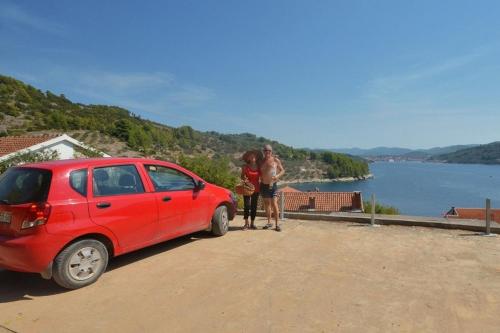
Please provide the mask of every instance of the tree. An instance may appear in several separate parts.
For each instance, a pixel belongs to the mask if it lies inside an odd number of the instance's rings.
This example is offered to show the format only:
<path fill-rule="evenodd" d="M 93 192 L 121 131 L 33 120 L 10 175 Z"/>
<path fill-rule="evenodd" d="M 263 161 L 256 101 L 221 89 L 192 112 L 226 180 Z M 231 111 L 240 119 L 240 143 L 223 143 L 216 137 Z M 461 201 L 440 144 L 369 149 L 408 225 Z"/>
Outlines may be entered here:
<path fill-rule="evenodd" d="M 179 158 L 179 164 L 197 174 L 208 182 L 230 189 L 234 189 L 238 181 L 238 177 L 233 173 L 231 171 L 229 167 L 229 160 L 226 158 L 217 158 L 211 159 L 206 156 L 187 157 L 183 155 Z"/>

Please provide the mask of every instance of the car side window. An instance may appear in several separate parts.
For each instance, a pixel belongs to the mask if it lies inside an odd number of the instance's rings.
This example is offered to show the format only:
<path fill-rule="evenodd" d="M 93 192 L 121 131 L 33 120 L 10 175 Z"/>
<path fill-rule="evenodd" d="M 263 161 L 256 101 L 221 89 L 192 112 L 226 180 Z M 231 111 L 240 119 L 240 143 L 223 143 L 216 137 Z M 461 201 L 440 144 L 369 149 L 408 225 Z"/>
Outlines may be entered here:
<path fill-rule="evenodd" d="M 82 169 L 78 170 L 75 170 L 70 173 L 70 179 L 69 177 L 70 185 L 73 189 L 74 190 L 83 196 L 87 197 L 87 169 Z"/>
<path fill-rule="evenodd" d="M 195 188 L 195 183 L 192 177 L 185 174 L 180 171 L 170 168 L 162 166 L 154 165 L 145 165 L 146 170 L 152 181 L 157 192 L 168 191 L 191 190 Z"/>
<path fill-rule="evenodd" d="M 128 194 L 144 193 L 144 187 L 136 168 L 134 165 L 121 165 L 117 166 L 114 166 L 95 168 L 93 172 L 93 192 L 95 196 L 119 195 Z"/>

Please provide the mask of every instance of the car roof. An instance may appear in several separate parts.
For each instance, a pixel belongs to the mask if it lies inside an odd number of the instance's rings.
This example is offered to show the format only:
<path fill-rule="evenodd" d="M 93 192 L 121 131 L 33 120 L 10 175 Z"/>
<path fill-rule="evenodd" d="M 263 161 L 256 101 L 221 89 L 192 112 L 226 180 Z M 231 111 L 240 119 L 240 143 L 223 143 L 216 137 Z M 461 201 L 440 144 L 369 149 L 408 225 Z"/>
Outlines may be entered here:
<path fill-rule="evenodd" d="M 25 164 L 24 164 L 19 167 L 26 167 L 48 169 L 55 171 L 56 170 L 73 169 L 104 165 L 113 164 L 119 164 L 142 163 L 146 164 L 151 163 L 160 164 L 168 166 L 172 166 L 179 168 L 175 163 L 153 159 L 145 158 L 112 157 L 104 157 L 100 158 L 94 158 L 72 159 L 58 160 Z"/>

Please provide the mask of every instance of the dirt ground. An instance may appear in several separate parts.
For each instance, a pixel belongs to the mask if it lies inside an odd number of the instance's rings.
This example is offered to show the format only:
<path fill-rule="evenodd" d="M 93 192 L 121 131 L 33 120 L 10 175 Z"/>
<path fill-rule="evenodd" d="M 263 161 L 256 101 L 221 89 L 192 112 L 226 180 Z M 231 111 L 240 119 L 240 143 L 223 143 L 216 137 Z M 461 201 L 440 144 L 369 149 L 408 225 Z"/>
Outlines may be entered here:
<path fill-rule="evenodd" d="M 236 227 L 243 223 L 238 216 L 230 232 L 225 237 L 215 238 L 199 234 L 164 243 L 114 259 L 107 271 L 96 284 L 76 291 L 65 291 L 35 275 L 0 271 L 0 325 L 16 332 L 362 332 L 500 332 L 500 237 L 493 238 L 481 237 L 466 231 L 394 226 L 374 228 L 352 223 L 319 222 L 287 220 L 281 233 L 267 230 L 241 231 Z"/>

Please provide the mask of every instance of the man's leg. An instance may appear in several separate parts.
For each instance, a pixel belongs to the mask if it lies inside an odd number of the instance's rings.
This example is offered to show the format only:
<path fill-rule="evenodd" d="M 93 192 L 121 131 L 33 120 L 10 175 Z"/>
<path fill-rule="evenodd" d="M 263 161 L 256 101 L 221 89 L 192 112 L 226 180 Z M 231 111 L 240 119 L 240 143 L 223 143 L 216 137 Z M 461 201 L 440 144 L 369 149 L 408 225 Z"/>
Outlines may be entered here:
<path fill-rule="evenodd" d="M 272 206 L 274 215 L 275 225 L 276 229 L 278 227 L 279 209 L 277 201 L 277 197 L 276 196 L 272 198 Z"/>
<path fill-rule="evenodd" d="M 265 198 L 264 200 L 266 213 L 267 221 L 267 226 L 268 228 L 270 224 L 271 226 L 271 219 L 272 199 L 270 198 Z"/>

